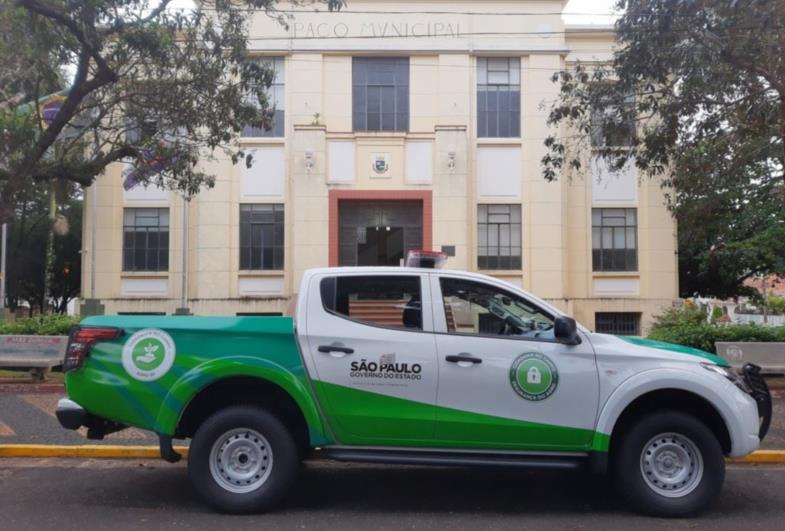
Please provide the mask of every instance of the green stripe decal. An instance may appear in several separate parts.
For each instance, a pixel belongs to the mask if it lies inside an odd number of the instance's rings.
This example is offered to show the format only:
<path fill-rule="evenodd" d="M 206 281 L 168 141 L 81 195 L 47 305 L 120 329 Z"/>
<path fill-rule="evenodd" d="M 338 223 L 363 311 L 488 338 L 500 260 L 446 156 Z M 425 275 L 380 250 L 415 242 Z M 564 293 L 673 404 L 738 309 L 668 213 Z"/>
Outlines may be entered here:
<path fill-rule="evenodd" d="M 518 420 L 442 407 L 350 388 L 321 381 L 314 381 L 317 393 L 325 399 L 329 406 L 330 416 L 340 442 L 344 444 L 373 445 L 424 446 L 447 448 L 501 449 L 558 451 L 581 451 L 594 450 L 603 451 L 607 449 L 607 435 L 597 434 L 591 430 Z"/>
<path fill-rule="evenodd" d="M 629 343 L 639 346 L 669 351 L 702 358 L 706 360 L 722 367 L 730 367 L 730 364 L 724 359 L 720 357 L 702 350 L 690 347 L 632 336 L 616 336 Z"/>

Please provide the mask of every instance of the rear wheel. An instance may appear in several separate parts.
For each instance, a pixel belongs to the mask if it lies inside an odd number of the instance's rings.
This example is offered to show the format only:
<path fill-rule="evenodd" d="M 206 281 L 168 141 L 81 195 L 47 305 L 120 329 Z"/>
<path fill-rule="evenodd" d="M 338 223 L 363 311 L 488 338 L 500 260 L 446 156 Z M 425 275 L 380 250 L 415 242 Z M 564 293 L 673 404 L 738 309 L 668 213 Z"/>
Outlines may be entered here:
<path fill-rule="evenodd" d="M 221 511 L 229 513 L 261 512 L 272 508 L 286 493 L 294 481 L 299 465 L 298 452 L 292 436 L 279 419 L 264 409 L 250 406 L 234 406 L 222 410 L 209 417 L 197 430 L 190 447 L 188 459 L 189 476 L 194 487 L 206 501 Z"/>
<path fill-rule="evenodd" d="M 643 512 L 651 515 L 671 517 L 690 516 L 705 510 L 716 498 L 721 490 L 725 473 L 725 464 L 722 450 L 717 439 L 708 427 L 695 417 L 680 412 L 666 411 L 651 414 L 639 420 L 626 431 L 614 451 L 614 466 L 617 483 L 621 493 Z"/>

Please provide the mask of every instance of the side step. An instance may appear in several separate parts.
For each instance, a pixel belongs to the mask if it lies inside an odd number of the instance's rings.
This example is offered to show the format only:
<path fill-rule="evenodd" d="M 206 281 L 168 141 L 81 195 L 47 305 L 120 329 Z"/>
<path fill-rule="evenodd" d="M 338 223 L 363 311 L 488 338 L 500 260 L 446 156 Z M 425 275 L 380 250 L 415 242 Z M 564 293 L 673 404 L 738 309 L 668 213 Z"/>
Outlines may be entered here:
<path fill-rule="evenodd" d="M 321 450 L 317 455 L 323 458 L 340 461 L 385 464 L 452 466 L 472 466 L 487 467 L 491 466 L 567 470 L 579 469 L 589 464 L 589 454 L 572 453 L 568 454 L 524 453 L 492 452 L 487 453 L 444 450 L 375 449 L 368 448 L 329 447 Z"/>

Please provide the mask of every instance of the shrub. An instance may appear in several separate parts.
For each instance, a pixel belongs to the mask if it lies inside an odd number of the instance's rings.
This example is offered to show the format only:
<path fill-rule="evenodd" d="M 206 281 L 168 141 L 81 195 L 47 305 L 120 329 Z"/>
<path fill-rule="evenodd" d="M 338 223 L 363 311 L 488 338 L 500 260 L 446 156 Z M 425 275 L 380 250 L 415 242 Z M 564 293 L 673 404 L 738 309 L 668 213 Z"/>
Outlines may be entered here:
<path fill-rule="evenodd" d="M 4 321 L 0 322 L 0 335 L 67 335 L 71 326 L 79 322 L 79 318 L 60 314 L 42 315 L 31 318 L 19 319 L 12 321 Z"/>
<path fill-rule="evenodd" d="M 654 317 L 652 329 L 659 328 L 667 328 L 684 325 L 699 325 L 707 323 L 707 313 L 705 309 L 690 302 L 686 302 L 681 306 L 667 309 L 662 313 Z"/>
<path fill-rule="evenodd" d="M 688 346 L 715 353 L 715 342 L 785 342 L 785 326 L 765 326 L 753 324 L 735 325 L 723 325 L 711 324 L 706 321 L 706 312 L 691 306 L 685 305 L 680 308 L 670 309 L 655 317 L 654 322 L 648 336 L 651 339 Z"/>
<path fill-rule="evenodd" d="M 785 296 L 770 295 L 766 299 L 766 304 L 769 314 L 774 315 L 785 315 Z"/>

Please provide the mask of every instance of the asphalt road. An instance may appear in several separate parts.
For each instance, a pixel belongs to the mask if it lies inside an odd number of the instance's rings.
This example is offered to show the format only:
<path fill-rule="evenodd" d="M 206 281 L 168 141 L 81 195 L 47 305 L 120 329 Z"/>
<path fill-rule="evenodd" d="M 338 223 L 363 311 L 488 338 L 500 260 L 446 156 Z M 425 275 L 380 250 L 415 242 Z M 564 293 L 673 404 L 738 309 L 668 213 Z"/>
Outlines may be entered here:
<path fill-rule="evenodd" d="M 75 460 L 0 460 L 0 526 L 4 531 L 92 529 L 134 530 L 169 529 L 248 529 L 356 531 L 379 531 L 403 529 L 472 531 L 560 529 L 577 530 L 655 529 L 726 530 L 751 529 L 782 529 L 785 518 L 785 467 L 740 465 L 729 467 L 723 494 L 714 508 L 702 517 L 688 520 L 660 520 L 636 515 L 604 488 L 603 482 L 583 473 L 525 472 L 514 470 L 457 469 L 418 467 L 392 467 L 321 462 L 306 464 L 295 490 L 277 511 L 266 515 L 229 516 L 213 513 L 193 493 L 183 465 L 169 465 L 159 462 Z"/>

